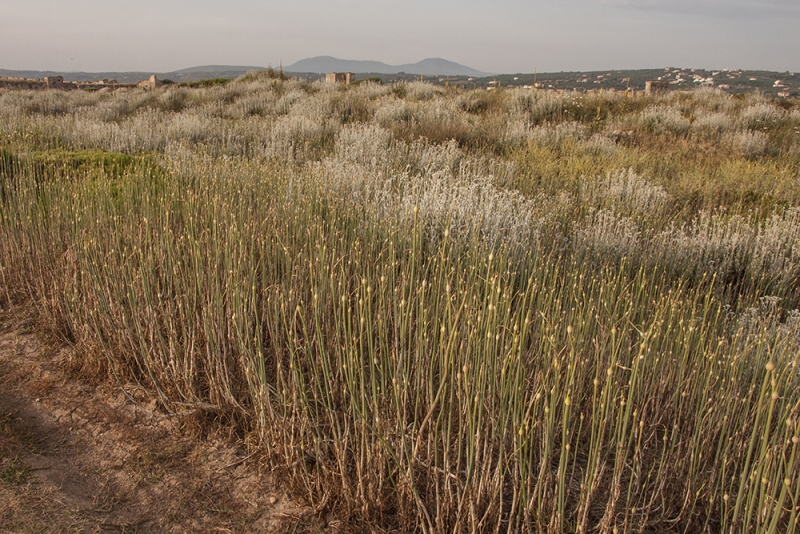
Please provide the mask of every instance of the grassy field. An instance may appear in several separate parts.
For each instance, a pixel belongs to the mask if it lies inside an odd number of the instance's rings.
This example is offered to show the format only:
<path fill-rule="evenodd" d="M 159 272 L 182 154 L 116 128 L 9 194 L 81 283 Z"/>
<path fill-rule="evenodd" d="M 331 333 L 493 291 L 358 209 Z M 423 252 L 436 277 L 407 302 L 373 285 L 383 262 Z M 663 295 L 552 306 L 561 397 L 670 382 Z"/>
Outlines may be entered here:
<path fill-rule="evenodd" d="M 756 95 L 732 97 L 710 89 L 633 98 L 622 93 L 581 95 L 517 89 L 464 92 L 418 83 L 350 87 L 251 77 L 220 86 L 106 94 L 0 91 L 0 299 L 35 305 L 42 325 L 77 346 L 89 371 L 143 384 L 167 413 L 201 409 L 251 434 L 297 497 L 346 521 L 348 531 L 497 532 L 793 532 L 800 521 L 800 369 L 800 105 Z"/>

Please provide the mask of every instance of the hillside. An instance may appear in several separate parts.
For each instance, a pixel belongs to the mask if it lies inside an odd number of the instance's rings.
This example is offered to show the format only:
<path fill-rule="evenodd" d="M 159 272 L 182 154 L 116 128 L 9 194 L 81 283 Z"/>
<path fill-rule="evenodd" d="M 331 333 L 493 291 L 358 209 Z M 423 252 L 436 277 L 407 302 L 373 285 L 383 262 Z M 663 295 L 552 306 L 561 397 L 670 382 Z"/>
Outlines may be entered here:
<path fill-rule="evenodd" d="M 321 73 L 337 71 L 357 72 L 359 79 L 374 77 L 385 83 L 413 80 L 423 76 L 426 81 L 441 85 L 447 84 L 470 88 L 490 88 L 498 84 L 503 87 L 530 87 L 536 84 L 539 88 L 583 92 L 594 90 L 643 90 L 647 80 L 666 80 L 672 90 L 686 90 L 702 86 L 716 87 L 732 94 L 759 92 L 772 97 L 800 98 L 800 76 L 796 73 L 757 70 L 710 70 L 666 67 L 654 69 L 528 73 L 489 75 L 443 59 L 427 59 L 414 64 L 392 66 L 378 61 L 351 61 L 322 56 L 303 60 L 283 68 L 285 72 L 310 81 L 319 79 Z M 148 78 L 152 72 L 68 72 L 0 69 L 0 77 L 40 78 L 59 75 L 68 81 L 91 81 L 103 79 L 114 79 L 122 83 L 132 83 Z M 249 66 L 207 65 L 156 74 L 159 79 L 186 82 L 216 78 L 235 79 L 248 71 L 264 68 Z"/>
<path fill-rule="evenodd" d="M 347 72 L 385 74 L 393 74 L 402 73 L 422 75 L 466 76 L 479 77 L 488 76 L 488 74 L 457 63 L 440 58 L 429 58 L 413 64 L 391 65 L 377 61 L 345 60 L 327 56 L 320 56 L 312 58 L 304 59 L 284 68 L 285 72 L 298 73 Z"/>

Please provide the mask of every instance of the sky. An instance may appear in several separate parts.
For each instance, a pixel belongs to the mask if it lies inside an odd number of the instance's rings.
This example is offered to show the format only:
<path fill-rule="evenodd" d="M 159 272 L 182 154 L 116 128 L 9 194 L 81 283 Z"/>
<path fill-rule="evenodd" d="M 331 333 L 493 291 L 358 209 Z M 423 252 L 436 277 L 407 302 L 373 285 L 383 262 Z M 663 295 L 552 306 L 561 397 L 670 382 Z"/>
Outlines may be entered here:
<path fill-rule="evenodd" d="M 18 70 L 166 72 L 201 65 L 285 66 L 308 57 L 327 55 L 344 59 L 375 60 L 393 64 L 413 63 L 429 57 L 440 57 L 491 73 L 543 72 L 674 67 L 689 68 L 800 71 L 800 0 L 409 0 L 295 0 L 290 2 L 265 0 L 0 0 L 0 68 Z"/>

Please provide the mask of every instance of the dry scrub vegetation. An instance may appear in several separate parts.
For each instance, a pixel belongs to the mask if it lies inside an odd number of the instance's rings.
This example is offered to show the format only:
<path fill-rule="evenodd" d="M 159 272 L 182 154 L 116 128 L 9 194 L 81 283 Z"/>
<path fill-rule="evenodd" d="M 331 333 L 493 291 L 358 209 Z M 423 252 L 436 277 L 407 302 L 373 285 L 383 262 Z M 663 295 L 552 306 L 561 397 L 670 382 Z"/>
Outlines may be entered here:
<path fill-rule="evenodd" d="M 800 377 L 797 365 L 800 342 L 800 106 L 752 95 L 740 98 L 709 90 L 644 97 L 618 93 L 579 95 L 523 90 L 460 92 L 422 84 L 340 86 L 250 77 L 221 86 L 107 94 L 0 91 L 0 266 L 2 299 L 34 305 L 43 326 L 79 347 L 88 367 L 147 388 L 166 413 L 210 409 L 251 433 L 297 497 L 346 521 L 347 530 L 447 532 L 794 532 L 800 520 Z"/>

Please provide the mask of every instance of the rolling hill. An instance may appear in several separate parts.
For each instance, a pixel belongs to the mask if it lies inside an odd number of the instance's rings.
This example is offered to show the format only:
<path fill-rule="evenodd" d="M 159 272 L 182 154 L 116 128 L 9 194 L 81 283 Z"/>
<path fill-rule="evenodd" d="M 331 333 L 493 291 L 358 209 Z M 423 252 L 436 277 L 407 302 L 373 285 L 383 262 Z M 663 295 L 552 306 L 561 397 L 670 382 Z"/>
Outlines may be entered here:
<path fill-rule="evenodd" d="M 390 65 L 379 61 L 346 60 L 327 56 L 319 56 L 299 61 L 283 68 L 286 72 L 293 73 L 351 72 L 360 73 L 392 74 L 399 73 L 430 75 L 483 77 L 489 75 L 466 66 L 440 58 L 429 58 L 413 64 Z"/>

